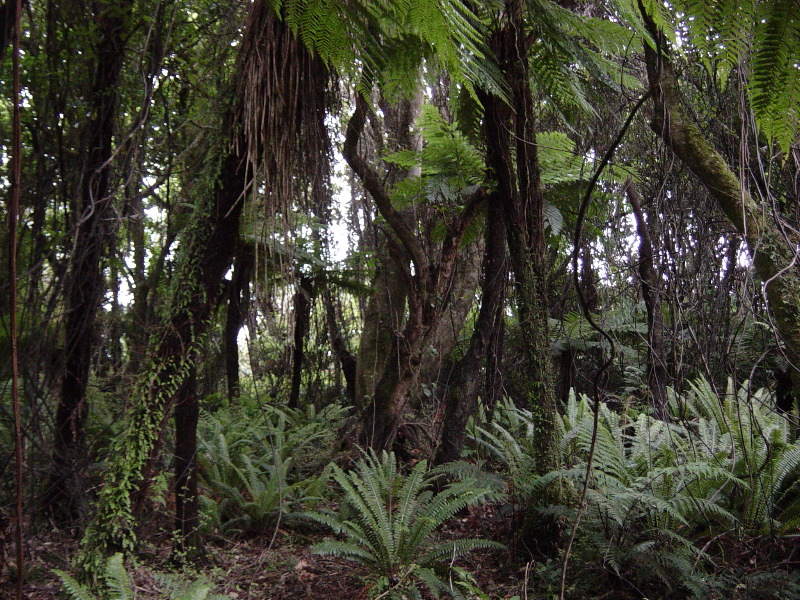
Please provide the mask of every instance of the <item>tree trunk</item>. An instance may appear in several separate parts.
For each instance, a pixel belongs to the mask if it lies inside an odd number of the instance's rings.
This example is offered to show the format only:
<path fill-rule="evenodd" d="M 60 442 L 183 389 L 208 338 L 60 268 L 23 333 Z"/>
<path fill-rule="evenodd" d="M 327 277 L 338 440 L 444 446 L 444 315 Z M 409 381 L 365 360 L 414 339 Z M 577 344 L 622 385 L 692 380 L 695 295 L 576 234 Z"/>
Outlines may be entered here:
<path fill-rule="evenodd" d="M 548 257 L 546 252 L 544 216 L 544 199 L 541 184 L 537 148 L 533 97 L 531 92 L 528 60 L 530 40 L 524 30 L 523 1 L 507 0 L 505 4 L 506 23 L 493 36 L 490 43 L 502 66 L 502 72 L 511 92 L 511 107 L 495 96 L 487 95 L 482 99 L 485 109 L 484 125 L 487 142 L 487 163 L 494 175 L 505 221 L 510 266 L 514 276 L 517 312 L 524 348 L 522 359 L 521 380 L 532 414 L 534 429 L 533 451 L 536 473 L 542 475 L 557 468 L 559 455 L 556 422 L 557 418 L 553 363 L 550 349 L 547 288 Z M 528 499 L 530 505 L 522 530 L 522 541 L 532 550 L 548 553 L 554 549 L 559 527 L 554 519 L 540 517 L 533 507 L 558 502 L 556 497 L 549 488 L 538 497 Z"/>
<path fill-rule="evenodd" d="M 87 413 L 86 392 L 93 352 L 97 345 L 95 323 L 105 288 L 102 266 L 102 258 L 113 232 L 115 219 L 111 218 L 113 195 L 110 184 L 112 148 L 117 104 L 117 87 L 124 56 L 124 24 L 132 2 L 127 0 L 122 3 L 97 2 L 94 16 L 100 37 L 97 53 L 97 68 L 91 96 L 91 112 L 94 116 L 91 122 L 83 173 L 80 186 L 81 207 L 66 284 L 65 367 L 56 417 L 50 483 L 46 501 L 56 519 L 62 523 L 70 521 L 84 513 L 85 488 L 83 482 L 84 425 Z"/>
<path fill-rule="evenodd" d="M 387 406 L 378 406 L 376 397 L 378 384 L 391 361 L 396 362 L 395 351 L 393 344 L 396 332 L 402 331 L 405 324 L 405 316 L 407 291 L 403 274 L 397 263 L 389 258 L 388 251 L 384 251 L 386 256 L 380 263 L 373 282 L 373 290 L 368 303 L 356 359 L 355 393 L 358 409 L 366 412 L 365 431 L 373 431 L 376 415 L 386 412 Z"/>
<path fill-rule="evenodd" d="M 199 515 L 198 478 L 196 458 L 197 448 L 196 438 L 199 413 L 196 374 L 196 365 L 190 364 L 185 378 L 177 393 L 174 412 L 175 428 L 174 480 L 175 496 L 175 527 L 176 535 L 173 547 L 173 561 L 180 564 L 194 559 L 202 553 L 201 539 L 199 534 L 200 520 Z"/>
<path fill-rule="evenodd" d="M 233 402 L 240 394 L 238 333 L 243 326 L 245 315 L 249 312 L 250 296 L 250 282 L 255 262 L 255 257 L 252 246 L 241 244 L 238 249 L 238 254 L 235 260 L 233 273 L 228 292 L 228 302 L 224 338 L 224 347 L 227 383 L 229 401 Z"/>
<path fill-rule="evenodd" d="M 796 234 L 783 230 L 774 219 L 772 208 L 756 201 L 742 184 L 720 154 L 711 145 L 684 111 L 663 34 L 640 5 L 645 23 L 658 48 L 656 50 L 646 43 L 644 49 L 649 82 L 654 104 L 652 128 L 705 186 L 723 213 L 745 241 L 752 257 L 756 274 L 764 282 L 767 297 L 777 331 L 785 345 L 786 355 L 791 367 L 795 389 L 800 391 L 800 263 L 797 252 L 800 240 Z"/>
<path fill-rule="evenodd" d="M 444 394 L 445 411 L 440 444 L 434 459 L 434 464 L 441 464 L 459 459 L 464 440 L 468 421 L 475 412 L 480 388 L 480 367 L 486 362 L 486 376 L 484 389 L 491 389 L 489 374 L 493 372 L 491 361 L 487 360 L 487 351 L 501 326 L 507 276 L 504 224 L 497 197 L 489 197 L 486 230 L 486 249 L 483 263 L 482 296 L 480 312 L 467 351 L 456 365 Z"/>
<path fill-rule="evenodd" d="M 483 239 L 479 239 L 462 249 L 453 282 L 449 309 L 440 318 L 437 326 L 430 336 L 428 347 L 434 351 L 424 353 L 412 394 L 423 403 L 428 394 L 420 394 L 420 387 L 435 385 L 444 387 L 452 376 L 453 363 L 451 357 L 458 344 L 470 311 L 475 303 L 475 291 L 481 287 L 482 266 L 485 256 L 485 245 Z"/>
<path fill-rule="evenodd" d="M 288 401 L 288 408 L 298 408 L 300 404 L 300 397 L 302 373 L 304 357 L 304 344 L 310 328 L 311 311 L 314 291 L 313 281 L 311 277 L 300 273 L 298 287 L 294 299 L 294 340 L 292 356 L 292 375 L 290 393 Z"/>
<path fill-rule="evenodd" d="M 196 427 L 197 398 L 184 387 L 193 373 L 212 312 L 219 302 L 223 279 L 230 266 L 236 242 L 242 205 L 240 199 L 249 179 L 245 157 L 233 152 L 222 163 L 214 194 L 197 207 L 195 220 L 185 233 L 173 283 L 174 294 L 170 299 L 166 321 L 160 325 L 151 350 L 149 368 L 142 374 L 124 433 L 116 440 L 111 453 L 112 460 L 97 498 L 97 511 L 81 542 L 80 567 L 96 577 L 102 562 L 102 557 L 115 550 L 131 551 L 134 543 L 131 495 L 140 484 L 143 469 L 160 434 L 165 411 L 177 396 L 176 426 Z M 191 476 L 197 451 L 196 437 L 189 432 L 181 431 L 175 447 L 177 480 L 186 481 L 185 493 L 191 493 Z M 178 519 L 184 523 L 196 523 L 196 503 L 184 497 Z M 176 542 L 180 547 L 191 541 L 180 539 Z"/>
<path fill-rule="evenodd" d="M 514 277 L 518 318 L 524 341 L 523 372 L 535 429 L 535 456 L 537 473 L 543 474 L 555 468 L 558 455 L 555 424 L 556 412 L 553 367 L 550 349 L 547 289 L 547 258 L 544 231 L 544 200 L 541 187 L 528 64 L 528 45 L 523 26 L 522 3 L 518 0 L 510 0 L 505 4 L 509 22 L 493 37 L 492 46 L 504 67 L 503 74 L 512 92 L 512 107 L 492 95 L 484 98 L 487 145 L 487 162 L 498 182 L 498 189 L 505 222 L 510 264 Z M 515 143 L 512 148 L 512 132 Z"/>
<path fill-rule="evenodd" d="M 356 361 L 355 392 L 358 410 L 362 412 L 362 426 L 357 439 L 362 445 L 374 447 L 383 446 L 388 437 L 392 419 L 391 393 L 397 384 L 399 376 L 399 347 L 397 338 L 407 325 L 407 301 L 409 297 L 409 278 L 408 265 L 416 245 L 414 236 L 406 215 L 392 208 L 385 186 L 394 184 L 408 176 L 408 172 L 391 165 L 385 182 L 358 152 L 358 143 L 364 128 L 368 108 L 365 101 L 359 97 L 355 112 L 349 123 L 343 155 L 377 205 L 384 218 L 388 215 L 390 228 L 401 240 L 389 239 L 378 251 L 378 265 L 373 283 L 373 290 L 367 305 Z M 390 151 L 417 149 L 420 142 L 411 135 L 411 129 L 421 106 L 421 97 L 395 104 L 382 103 L 385 116 Z"/>
<path fill-rule="evenodd" d="M 346 389 L 346 396 L 351 405 L 356 406 L 356 379 L 357 365 L 356 360 L 347 348 L 338 323 L 337 312 L 333 302 L 329 289 L 325 289 L 322 294 L 323 302 L 326 312 L 326 322 L 328 330 L 328 334 L 333 352 L 340 364 L 345 381 Z"/>
<path fill-rule="evenodd" d="M 250 17 L 239 55 L 238 69 L 239 85 L 236 101 L 223 123 L 223 131 L 230 134 L 229 142 L 219 149 L 224 159 L 203 161 L 213 170 L 202 179 L 211 185 L 197 185 L 198 200 L 189 226 L 184 232 L 176 264 L 172 290 L 163 321 L 151 338 L 150 364 L 140 378 L 124 432 L 113 442 L 111 460 L 96 501 L 97 511 L 82 540 L 77 566 L 97 580 L 110 550 L 133 551 L 135 541 L 130 493 L 139 486 L 143 468 L 160 433 L 165 413 L 196 365 L 211 317 L 222 296 L 224 278 L 230 267 L 237 241 L 239 218 L 254 170 L 248 159 L 261 157 L 274 198 L 288 203 L 291 182 L 311 167 L 309 157 L 315 149 L 320 159 L 328 149 L 318 146 L 324 131 L 325 110 L 313 103 L 326 96 L 327 70 L 275 15 L 269 3 L 255 1 L 250 8 Z M 197 451 L 196 437 L 184 432 L 175 454 L 182 457 L 179 478 L 191 472 Z M 190 399 L 181 402 L 176 421 L 194 427 L 198 406 Z M 181 522 L 194 523 L 194 503 L 184 500 Z M 275 72 L 276 56 L 293 68 Z M 309 86 L 309 91 L 299 85 L 301 81 Z"/>
<path fill-rule="evenodd" d="M 634 187 L 632 179 L 628 178 L 625 185 L 625 190 L 632 207 L 636 222 L 639 239 L 639 262 L 638 269 L 647 316 L 647 342 L 648 346 L 647 369 L 647 382 L 655 417 L 664 420 L 668 417 L 668 400 L 667 395 L 668 377 L 665 348 L 663 316 L 661 304 L 662 295 L 659 274 L 654 267 L 654 251 L 650 233 L 638 195 Z"/>
<path fill-rule="evenodd" d="M 399 271 L 399 277 L 391 279 L 391 285 L 402 286 L 407 290 L 408 314 L 402 331 L 384 332 L 383 339 L 391 344 L 378 349 L 373 345 L 367 359 L 386 362 L 383 372 L 373 371 L 370 364 L 363 365 L 373 374 L 370 383 L 375 385 L 371 390 L 356 389 L 358 394 L 373 391 L 372 396 L 359 395 L 367 404 L 359 441 L 378 451 L 393 445 L 412 388 L 422 362 L 423 351 L 429 347 L 430 338 L 449 306 L 454 278 L 456 260 L 467 225 L 486 196 L 485 190 L 480 188 L 464 201 L 465 207 L 448 222 L 437 261 L 432 260 L 426 253 L 417 233 L 417 227 L 409 214 L 395 210 L 381 176 L 358 152 L 358 143 L 364 128 L 368 107 L 360 94 L 356 102 L 356 109 L 348 124 L 342 154 L 374 201 L 390 232 L 386 239 L 392 260 L 384 263 Z M 378 322 L 393 315 L 378 312 Z M 412 120 L 403 118 L 407 128 Z"/>

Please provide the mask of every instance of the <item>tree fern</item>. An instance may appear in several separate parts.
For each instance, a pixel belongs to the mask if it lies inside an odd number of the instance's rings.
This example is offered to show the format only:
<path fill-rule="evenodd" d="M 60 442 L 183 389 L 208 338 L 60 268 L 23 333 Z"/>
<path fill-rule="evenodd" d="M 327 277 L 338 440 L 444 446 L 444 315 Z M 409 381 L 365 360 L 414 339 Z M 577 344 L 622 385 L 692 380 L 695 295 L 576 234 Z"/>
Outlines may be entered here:
<path fill-rule="evenodd" d="M 340 0 L 286 0 L 272 4 L 308 47 L 340 73 L 348 75 L 351 80 L 359 82 L 360 92 L 368 96 L 375 84 L 383 87 L 386 96 L 407 93 L 419 85 L 419 68 L 424 58 L 429 65 L 446 69 L 454 80 L 472 90 L 479 77 L 494 82 L 493 88 L 501 89 L 500 78 L 494 76 L 492 69 L 485 65 L 485 26 L 462 0 L 426 0 L 411 2 L 404 0 L 363 0 L 359 3 Z"/>
<path fill-rule="evenodd" d="M 723 83 L 733 68 L 742 68 L 745 75 L 749 75 L 748 92 L 757 124 L 766 137 L 775 141 L 785 154 L 797 137 L 800 111 L 800 17 L 795 0 L 679 0 L 673 4 L 689 31 L 689 42 L 697 48 L 701 59 L 712 74 L 717 75 Z M 674 26 L 667 21 L 657 24 L 667 32 Z"/>
<path fill-rule="evenodd" d="M 623 70 L 623 63 L 612 58 L 626 54 L 626 45 L 635 39 L 623 25 L 609 21 L 594 20 L 566 9 L 551 0 L 534 0 L 527 3 L 534 40 L 530 53 L 530 66 L 533 83 L 537 90 L 548 98 L 566 120 L 570 121 L 569 115 L 577 113 L 594 113 L 593 108 L 587 98 L 587 91 L 598 84 L 617 90 L 623 85 L 639 88 L 641 84 Z"/>
<path fill-rule="evenodd" d="M 788 152 L 790 145 L 796 141 L 800 116 L 800 13 L 794 0 L 774 0 L 762 3 L 762 9 L 753 44 L 752 75 L 750 81 L 750 91 L 754 112 L 763 132 L 770 138 L 775 140 L 784 152 Z"/>

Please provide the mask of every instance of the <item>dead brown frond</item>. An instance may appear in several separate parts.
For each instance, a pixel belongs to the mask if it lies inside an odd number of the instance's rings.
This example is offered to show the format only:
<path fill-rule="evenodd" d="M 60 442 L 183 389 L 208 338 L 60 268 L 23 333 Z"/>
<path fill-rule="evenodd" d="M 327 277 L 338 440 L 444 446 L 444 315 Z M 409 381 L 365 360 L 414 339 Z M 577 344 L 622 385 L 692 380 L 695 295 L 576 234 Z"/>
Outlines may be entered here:
<path fill-rule="evenodd" d="M 245 63 L 236 71 L 244 75 L 238 83 L 235 122 L 243 128 L 235 137 L 239 153 L 245 153 L 257 180 L 262 183 L 268 214 L 291 214 L 296 201 L 305 209 L 309 209 L 326 195 L 330 165 L 330 143 L 324 122 L 330 102 L 331 73 L 322 60 L 306 47 L 265 1 L 261 0 L 252 3 L 239 60 Z"/>

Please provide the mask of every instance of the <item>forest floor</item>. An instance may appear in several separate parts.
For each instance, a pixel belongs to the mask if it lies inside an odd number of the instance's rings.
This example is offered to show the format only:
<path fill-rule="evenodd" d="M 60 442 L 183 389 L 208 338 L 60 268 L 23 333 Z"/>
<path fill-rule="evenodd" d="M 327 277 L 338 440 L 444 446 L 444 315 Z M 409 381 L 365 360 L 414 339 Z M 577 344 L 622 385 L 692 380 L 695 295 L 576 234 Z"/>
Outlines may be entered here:
<path fill-rule="evenodd" d="M 311 553 L 311 545 L 322 540 L 325 534 L 315 530 L 300 533 L 279 528 L 248 537 L 207 539 L 204 559 L 192 569 L 181 570 L 178 574 L 186 581 L 204 580 L 214 585 L 213 592 L 235 600 L 374 600 L 369 592 L 368 572 L 356 563 Z M 528 552 L 514 551 L 516 527 L 495 505 L 473 507 L 448 522 L 441 535 L 451 539 L 482 538 L 503 543 L 507 548 L 476 551 L 457 562 L 472 575 L 479 589 L 490 599 L 551 600 L 557 585 L 559 566 L 557 561 L 531 562 Z M 62 598 L 60 581 L 54 570 L 70 571 L 70 563 L 78 551 L 77 533 L 39 525 L 26 528 L 30 532 L 25 543 L 26 600 L 51 600 Z M 140 533 L 140 550 L 128 568 L 137 600 L 169 600 L 158 574 L 176 572 L 171 567 L 171 547 L 166 513 L 153 512 Z M 731 571 L 756 573 L 773 569 L 788 569 L 787 574 L 798 571 L 796 539 L 787 539 L 742 538 L 718 540 L 725 548 L 727 566 Z M 606 578 L 596 566 L 576 564 L 574 560 L 570 572 L 585 570 L 582 580 L 595 590 L 571 590 L 569 598 L 612 598 L 616 600 L 640 600 L 643 596 L 608 573 Z M 0 600 L 15 599 L 12 570 L 0 563 Z M 13 546 L 6 535 L 5 560 L 14 563 Z M 752 597 L 746 593 L 736 598 Z"/>
<path fill-rule="evenodd" d="M 202 578 L 214 584 L 213 592 L 225 595 L 234 600 L 368 600 L 367 572 L 361 566 L 349 561 L 310 553 L 311 544 L 322 540 L 322 535 L 315 532 L 305 534 L 279 529 L 244 538 L 206 540 L 205 559 L 194 569 L 180 572 L 188 580 Z M 39 531 L 29 536 L 26 542 L 26 600 L 52 600 L 60 597 L 61 584 L 54 570 L 70 571 L 70 562 L 77 552 L 78 545 L 75 533 L 38 526 Z M 480 589 L 491 598 L 525 597 L 526 562 L 518 558 L 510 549 L 476 551 L 458 562 L 474 576 Z M 135 565 L 129 569 L 137 600 L 166 599 L 154 573 L 170 572 L 170 544 L 166 529 L 168 519 L 155 517 L 140 536 L 142 549 L 136 556 Z M 511 544 L 513 535 L 509 521 L 493 506 L 469 508 L 465 514 L 450 521 L 441 536 L 456 538 L 478 537 Z M 14 599 L 14 587 L 10 571 L 6 569 L 0 582 L 0 599 Z"/>

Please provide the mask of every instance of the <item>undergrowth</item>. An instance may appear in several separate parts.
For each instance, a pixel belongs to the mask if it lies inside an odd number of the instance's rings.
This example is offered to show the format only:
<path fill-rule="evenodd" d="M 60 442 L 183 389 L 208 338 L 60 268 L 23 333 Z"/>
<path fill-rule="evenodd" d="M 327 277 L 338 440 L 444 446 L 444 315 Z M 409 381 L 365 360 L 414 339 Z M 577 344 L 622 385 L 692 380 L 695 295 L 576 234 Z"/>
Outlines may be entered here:
<path fill-rule="evenodd" d="M 331 528 L 341 538 L 314 544 L 312 552 L 346 558 L 367 567 L 371 597 L 403 599 L 420 599 L 424 587 L 436 597 L 443 593 L 458 598 L 464 597 L 463 590 L 476 588 L 466 572 L 453 564 L 458 558 L 476 549 L 502 546 L 486 539 L 439 540 L 436 535 L 445 522 L 461 510 L 496 497 L 488 489 L 478 486 L 476 480 L 468 479 L 446 485 L 438 493 L 433 486 L 443 473 L 438 470 L 429 470 L 426 461 L 418 462 L 406 476 L 399 470 L 395 454 L 384 452 L 379 456 L 374 453 L 365 454 L 353 470 L 346 472 L 334 465 L 333 477 L 340 487 L 342 495 L 339 511 L 316 512 L 309 515 L 314 520 Z"/>
<path fill-rule="evenodd" d="M 124 564 L 123 553 L 115 553 L 106 561 L 103 577 L 103 581 L 98 590 L 92 590 L 88 585 L 82 584 L 63 571 L 55 570 L 62 583 L 62 591 L 72 600 L 136 600 L 138 596 L 136 589 Z M 175 575 L 163 573 L 154 573 L 153 577 L 160 588 L 163 598 L 171 600 L 229 600 L 228 596 L 212 593 L 213 585 L 202 579 L 188 579 Z"/>
<path fill-rule="evenodd" d="M 258 533 L 272 527 L 296 524 L 304 511 L 320 500 L 327 484 L 337 432 L 348 411 L 340 405 L 331 405 L 319 410 L 310 405 L 302 410 L 265 405 L 225 409 L 204 417 L 199 434 L 199 464 L 204 491 L 201 501 L 208 526 L 223 533 Z"/>
<path fill-rule="evenodd" d="M 730 385 L 724 393 L 718 395 L 705 380 L 697 380 L 685 395 L 670 393 L 671 418 L 665 422 L 633 410 L 618 412 L 602 402 L 596 448 L 584 516 L 572 556 L 571 597 L 591 597 L 592 591 L 619 589 L 647 598 L 752 598 L 755 584 L 766 586 L 773 598 L 800 598 L 800 587 L 789 574 L 788 565 L 750 571 L 732 562 L 730 555 L 745 540 L 757 537 L 779 540 L 789 534 L 796 535 L 800 524 L 800 444 L 787 417 L 775 411 L 769 392 Z M 539 497 L 542 487 L 560 484 L 565 502 L 559 506 L 538 507 L 539 512 L 571 522 L 576 516 L 578 498 L 586 473 L 586 464 L 592 433 L 592 402 L 572 395 L 561 413 L 560 469 L 541 477 L 535 476 L 532 456 L 533 434 L 529 412 L 508 402 L 497 405 L 487 425 L 472 425 L 473 454 L 487 459 L 489 467 L 503 472 L 516 511 L 528 497 Z"/>

